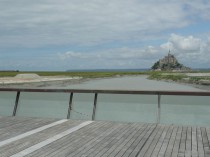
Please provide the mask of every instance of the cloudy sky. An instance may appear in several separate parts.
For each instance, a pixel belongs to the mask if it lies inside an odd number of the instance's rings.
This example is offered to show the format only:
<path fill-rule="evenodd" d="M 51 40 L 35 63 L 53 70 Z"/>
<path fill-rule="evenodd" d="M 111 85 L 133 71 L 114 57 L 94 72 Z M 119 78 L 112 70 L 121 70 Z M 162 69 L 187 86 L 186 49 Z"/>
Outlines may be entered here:
<path fill-rule="evenodd" d="M 166 55 L 170 49 L 180 62 L 187 66 L 194 68 L 210 68 L 210 0 L 33 0 L 0 0 L 0 70 L 56 70 L 79 69 L 108 69 L 112 68 L 116 69 L 131 68 L 150 68 L 154 62 Z"/>

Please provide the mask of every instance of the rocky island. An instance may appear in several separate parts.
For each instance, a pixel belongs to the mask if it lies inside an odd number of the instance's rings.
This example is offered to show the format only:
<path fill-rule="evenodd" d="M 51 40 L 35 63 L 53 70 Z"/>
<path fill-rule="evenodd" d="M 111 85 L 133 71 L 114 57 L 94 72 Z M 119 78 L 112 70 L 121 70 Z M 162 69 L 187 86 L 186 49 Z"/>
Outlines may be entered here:
<path fill-rule="evenodd" d="M 184 65 L 179 63 L 177 59 L 176 60 L 175 56 L 170 53 L 170 49 L 168 55 L 161 59 L 155 63 L 154 64 L 151 68 L 152 70 L 159 71 L 189 71 L 192 70 L 188 67 L 184 66 Z"/>
<path fill-rule="evenodd" d="M 163 58 L 158 60 L 151 68 L 152 69 L 151 73 L 148 78 L 149 79 L 161 80 L 168 81 L 175 81 L 175 82 L 191 84 L 196 85 L 196 87 L 204 89 L 210 89 L 210 73 L 209 71 L 205 71 L 193 70 L 191 68 L 187 67 L 180 63 L 179 62 L 174 55 L 171 54 L 169 50 L 169 52 L 168 55 Z"/>

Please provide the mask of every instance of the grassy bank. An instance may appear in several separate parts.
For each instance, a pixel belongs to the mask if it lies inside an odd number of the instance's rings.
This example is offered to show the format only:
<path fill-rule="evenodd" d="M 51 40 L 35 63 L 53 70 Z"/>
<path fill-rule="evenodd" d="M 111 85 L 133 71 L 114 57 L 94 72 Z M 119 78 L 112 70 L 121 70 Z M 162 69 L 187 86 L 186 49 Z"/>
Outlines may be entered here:
<path fill-rule="evenodd" d="M 117 76 L 134 75 L 145 75 L 145 74 L 147 75 L 151 72 L 37 72 L 39 71 L 35 72 L 35 71 L 33 72 L 0 72 L 0 77 L 13 77 L 17 75 L 18 74 L 26 74 L 35 73 L 39 75 L 40 76 L 60 76 L 77 77 L 75 76 L 86 78 L 94 78 L 111 77 Z"/>
<path fill-rule="evenodd" d="M 210 76 L 188 76 L 187 73 L 175 72 L 170 72 L 160 71 L 158 72 L 154 71 L 134 72 L 128 72 L 130 71 L 124 72 L 115 72 L 117 71 L 111 72 L 42 72 L 38 71 L 28 72 L 18 72 L 14 71 L 14 72 L 9 71 L 7 72 L 0 72 L 0 77 L 13 77 L 17 75 L 18 74 L 35 73 L 39 75 L 40 76 L 48 76 L 75 77 L 90 78 L 101 78 L 108 77 L 123 76 L 130 75 L 128 76 L 141 75 L 148 75 L 148 79 L 159 80 L 171 81 L 187 83 L 194 84 L 210 85 Z M 210 73 L 210 72 L 204 71 L 197 71 L 193 72 L 190 73 Z"/>
<path fill-rule="evenodd" d="M 148 78 L 148 79 L 163 80 L 179 81 L 183 80 L 184 79 L 188 77 L 184 74 L 180 73 L 181 74 L 171 73 L 156 72 L 153 72 L 152 74 L 151 72 Z"/>
<path fill-rule="evenodd" d="M 187 75 L 187 73 L 170 72 L 151 72 L 148 78 L 148 79 L 161 80 L 171 81 L 178 82 L 193 84 L 208 85 L 210 85 L 210 76 L 199 76 L 201 75 L 195 76 L 191 76 Z M 207 73 L 205 71 L 205 73 L 201 71 L 201 72 L 198 73 L 197 71 L 193 74 L 199 73 L 198 74 L 202 73 L 203 74 Z"/>

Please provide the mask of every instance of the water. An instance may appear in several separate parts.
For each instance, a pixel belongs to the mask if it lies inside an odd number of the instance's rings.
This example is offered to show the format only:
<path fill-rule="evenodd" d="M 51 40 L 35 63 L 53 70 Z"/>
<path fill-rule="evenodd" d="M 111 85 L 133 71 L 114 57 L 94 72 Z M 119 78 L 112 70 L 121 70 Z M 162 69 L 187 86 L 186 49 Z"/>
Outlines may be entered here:
<path fill-rule="evenodd" d="M 133 122 L 157 122 L 157 95 L 136 95 L 104 94 L 99 94 L 98 97 L 96 112 L 96 120 L 124 121 Z M 161 113 L 160 122 L 170 124 L 198 125 L 201 126 L 210 126 L 210 97 L 176 96 L 161 96 Z M 85 89 L 97 89 L 142 90 L 156 90 L 199 91 L 203 91 L 188 85 L 166 82 L 163 81 L 147 80 L 145 76 L 129 76 L 125 77 L 99 79 L 87 81 L 80 84 L 71 85 L 63 87 L 62 85 L 51 86 L 51 88 Z M 17 116 L 44 117 L 66 118 L 70 94 L 66 93 L 21 93 L 17 112 Z M 70 116 L 73 119 L 91 119 L 92 115 L 94 98 L 94 94 L 74 94 L 72 110 Z M 15 93 L 9 92 L 5 93 L 1 92 L 0 99 L 0 115 L 11 115 L 13 110 L 15 99 Z"/>
<path fill-rule="evenodd" d="M 129 76 L 125 77 L 119 77 L 113 78 L 99 79 L 87 81 L 80 84 L 71 85 L 64 88 L 84 89 L 107 89 L 126 90 L 170 90 L 175 91 L 173 90 L 180 91 L 203 91 L 200 89 L 198 89 L 188 85 L 186 85 L 175 83 L 161 81 L 151 80 L 147 79 L 147 76 Z"/>

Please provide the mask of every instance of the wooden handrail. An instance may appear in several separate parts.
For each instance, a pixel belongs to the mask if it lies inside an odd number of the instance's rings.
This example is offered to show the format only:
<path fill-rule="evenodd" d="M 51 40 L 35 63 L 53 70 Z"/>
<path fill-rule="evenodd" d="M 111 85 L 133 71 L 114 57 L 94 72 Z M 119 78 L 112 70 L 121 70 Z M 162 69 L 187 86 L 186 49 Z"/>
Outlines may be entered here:
<path fill-rule="evenodd" d="M 210 91 L 175 91 L 157 90 L 108 90 L 90 89 L 55 89 L 33 88 L 0 88 L 0 91 L 9 92 L 45 92 L 62 93 L 91 93 L 108 94 L 136 94 L 153 95 L 167 95 L 192 96 L 210 96 Z"/>

